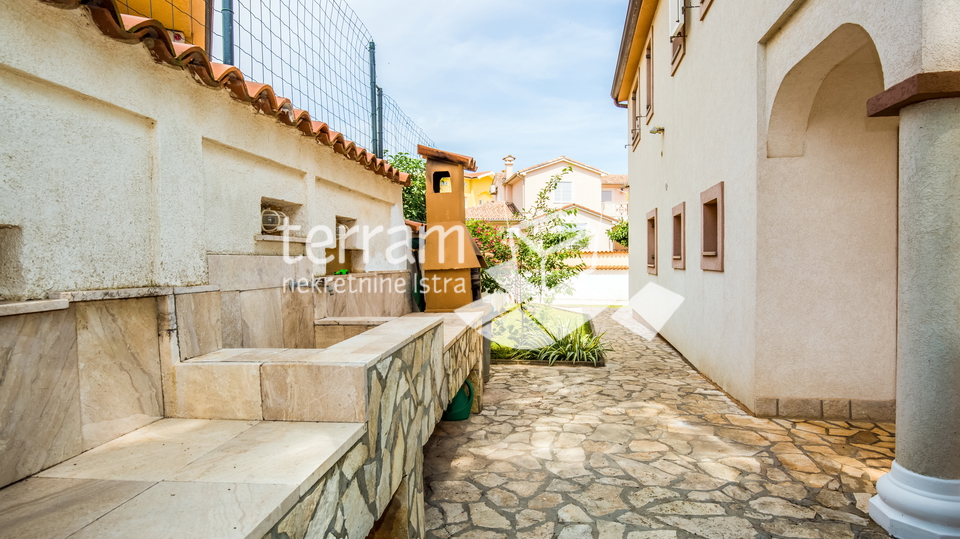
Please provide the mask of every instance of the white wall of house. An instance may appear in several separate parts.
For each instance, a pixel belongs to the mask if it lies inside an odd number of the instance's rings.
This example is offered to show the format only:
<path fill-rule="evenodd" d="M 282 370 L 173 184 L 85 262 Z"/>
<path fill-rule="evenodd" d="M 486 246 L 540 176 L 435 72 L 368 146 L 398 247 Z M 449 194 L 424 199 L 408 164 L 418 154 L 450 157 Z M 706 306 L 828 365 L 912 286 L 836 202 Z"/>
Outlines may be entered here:
<path fill-rule="evenodd" d="M 630 152 L 631 295 L 651 281 L 685 297 L 684 303 L 660 332 L 703 372 L 751 409 L 759 398 L 894 400 L 896 359 L 896 120 L 864 118 L 865 99 L 921 70 L 921 1 L 885 2 L 880 10 L 874 2 L 715 1 L 702 21 L 697 10 L 689 10 L 685 56 L 671 75 L 668 5 L 660 2 L 653 23 L 654 114 L 641 120 L 640 141 Z M 724 272 L 701 271 L 700 193 L 723 180 L 725 200 Z M 827 68 L 818 80 L 793 80 L 787 75 L 810 52 L 845 24 L 858 25 L 870 40 L 857 43 L 856 31 L 841 37 L 829 49 L 841 55 L 834 63 L 814 55 L 815 65 Z M 671 268 L 671 208 L 686 202 L 686 270 Z M 647 273 L 646 214 L 658 209 L 657 276 Z M 782 115 L 773 106 L 781 87 L 796 92 L 797 97 L 783 100 Z M 650 134 L 653 126 L 663 126 L 663 135 Z"/>
<path fill-rule="evenodd" d="M 0 137 L 0 260 L 0 294 L 6 298 L 43 298 L 51 291 L 207 283 L 207 254 L 280 254 L 278 242 L 257 241 L 261 196 L 301 205 L 293 221 L 307 229 L 315 225 L 333 226 L 337 216 L 357 219 L 357 224 L 389 228 L 403 224 L 399 186 L 268 116 L 253 113 L 251 106 L 230 98 L 227 90 L 212 90 L 193 81 L 189 73 L 156 63 L 142 46 L 133 46 L 102 36 L 88 16 L 56 10 L 35 1 L 8 8 L 0 29 L 0 113 L 4 118 L 4 131 L 18 136 Z M 367 270 L 404 269 L 387 261 L 381 253 L 365 265 Z M 370 252 L 383 253 L 391 240 L 384 236 L 370 246 Z"/>
<path fill-rule="evenodd" d="M 594 303 L 600 301 L 608 301 L 614 303 L 626 302 L 628 298 L 629 286 L 629 276 L 627 270 L 604 270 L 588 269 L 571 280 L 572 293 L 557 296 L 556 301 L 563 303 L 574 303 L 578 301 Z"/>
<path fill-rule="evenodd" d="M 614 224 L 611 220 L 603 218 L 591 212 L 578 209 L 575 214 L 566 216 L 565 219 L 570 222 L 575 224 L 587 233 L 590 239 L 588 246 L 584 249 L 587 251 L 609 251 L 613 250 L 613 246 L 612 242 L 606 234 L 606 231 Z"/>

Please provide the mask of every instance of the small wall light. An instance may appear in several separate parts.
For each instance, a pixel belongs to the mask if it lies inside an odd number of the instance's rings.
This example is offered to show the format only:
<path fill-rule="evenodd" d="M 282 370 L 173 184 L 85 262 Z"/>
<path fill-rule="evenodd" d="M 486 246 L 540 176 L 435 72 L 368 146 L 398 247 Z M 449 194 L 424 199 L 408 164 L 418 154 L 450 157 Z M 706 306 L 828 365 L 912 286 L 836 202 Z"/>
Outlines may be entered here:
<path fill-rule="evenodd" d="M 664 134 L 665 130 L 665 128 L 661 126 L 657 126 L 653 128 L 650 131 L 651 134 Z"/>

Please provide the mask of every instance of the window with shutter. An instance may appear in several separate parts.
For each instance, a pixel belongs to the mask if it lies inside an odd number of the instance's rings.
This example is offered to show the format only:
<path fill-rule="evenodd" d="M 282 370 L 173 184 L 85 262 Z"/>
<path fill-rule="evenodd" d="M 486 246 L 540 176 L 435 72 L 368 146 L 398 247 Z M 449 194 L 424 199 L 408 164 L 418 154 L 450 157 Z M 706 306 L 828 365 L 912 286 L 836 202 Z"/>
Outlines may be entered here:
<path fill-rule="evenodd" d="M 657 210 L 656 208 L 647 213 L 647 270 L 648 274 L 657 275 Z"/>
<path fill-rule="evenodd" d="M 646 48 L 644 61 L 645 63 L 645 115 L 647 119 L 647 123 L 649 123 L 653 113 L 654 79 L 653 46 L 653 30 L 651 29 Z"/>
<path fill-rule="evenodd" d="M 685 44 L 687 36 L 686 21 L 685 15 L 686 11 L 687 0 L 669 0 L 670 12 L 670 41 L 672 46 L 671 61 L 671 75 L 675 74 L 676 70 L 685 54 Z"/>
<path fill-rule="evenodd" d="M 702 221 L 702 242 L 701 269 L 711 271 L 724 271 L 724 200 L 723 181 L 701 193 Z"/>
<path fill-rule="evenodd" d="M 670 33 L 671 37 L 682 33 L 685 15 L 685 0 L 669 0 Z"/>
<path fill-rule="evenodd" d="M 675 269 L 685 269 L 685 220 L 685 201 L 672 208 L 673 226 L 672 259 L 672 267 Z"/>
<path fill-rule="evenodd" d="M 642 116 L 640 106 L 640 90 L 639 77 L 631 93 L 629 107 L 630 138 L 635 147 L 640 138 L 640 119 Z"/>

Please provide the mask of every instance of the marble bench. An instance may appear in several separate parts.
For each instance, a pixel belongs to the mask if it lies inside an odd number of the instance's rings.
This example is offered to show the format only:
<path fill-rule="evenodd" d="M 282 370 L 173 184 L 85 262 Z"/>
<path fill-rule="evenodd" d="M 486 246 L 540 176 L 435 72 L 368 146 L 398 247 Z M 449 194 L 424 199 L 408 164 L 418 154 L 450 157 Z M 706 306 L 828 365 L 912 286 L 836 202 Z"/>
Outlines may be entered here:
<path fill-rule="evenodd" d="M 150 537 L 154 538 L 215 537 L 261 539 L 267 532 L 272 536 L 335 536 L 366 537 L 388 506 L 405 508 L 394 515 L 398 526 L 422 528 L 422 449 L 446 405 L 467 376 L 476 376 L 480 354 L 479 333 L 479 315 L 409 315 L 388 322 L 324 350 L 276 349 L 227 349 L 190 359 L 175 366 L 176 386 L 179 398 L 208 399 L 207 412 L 221 414 L 257 409 L 248 402 L 230 403 L 235 396 L 259 404 L 259 416 L 309 414 L 324 418 L 322 422 L 304 419 L 280 421 L 203 419 L 164 419 L 116 439 L 0 491 L 0 536 L 56 538 Z M 344 400 L 357 421 L 331 421 Z M 362 369 L 366 378 L 335 377 L 337 369 L 352 373 Z"/>
<path fill-rule="evenodd" d="M 225 349 L 186 360 L 174 366 L 173 381 L 175 400 L 167 415 L 184 418 L 244 420 L 355 422 L 367 421 L 367 370 L 400 348 L 442 323 L 440 316 L 392 318 L 360 334 L 324 349 Z"/>
<path fill-rule="evenodd" d="M 163 419 L 98 447 L 0 491 L 0 535 L 6 537 L 57 538 L 120 537 L 181 538 L 259 538 L 269 531 L 328 470 L 366 433 L 366 424 Z"/>

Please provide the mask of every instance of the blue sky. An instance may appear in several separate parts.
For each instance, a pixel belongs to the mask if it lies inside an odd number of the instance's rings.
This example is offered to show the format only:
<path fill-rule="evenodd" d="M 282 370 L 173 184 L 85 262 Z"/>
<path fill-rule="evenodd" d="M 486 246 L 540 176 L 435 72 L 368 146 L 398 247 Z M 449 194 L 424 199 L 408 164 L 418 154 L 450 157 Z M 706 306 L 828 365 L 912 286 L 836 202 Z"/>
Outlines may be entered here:
<path fill-rule="evenodd" d="M 475 156 L 480 170 L 502 170 L 502 156 L 516 155 L 518 169 L 564 155 L 614 174 L 626 173 L 626 111 L 615 106 L 609 95 L 628 0 L 422 0 L 403 2 L 395 0 L 347 0 L 376 39 L 378 82 L 442 149 Z"/>

